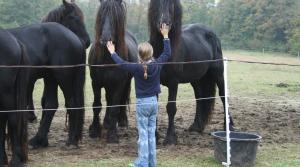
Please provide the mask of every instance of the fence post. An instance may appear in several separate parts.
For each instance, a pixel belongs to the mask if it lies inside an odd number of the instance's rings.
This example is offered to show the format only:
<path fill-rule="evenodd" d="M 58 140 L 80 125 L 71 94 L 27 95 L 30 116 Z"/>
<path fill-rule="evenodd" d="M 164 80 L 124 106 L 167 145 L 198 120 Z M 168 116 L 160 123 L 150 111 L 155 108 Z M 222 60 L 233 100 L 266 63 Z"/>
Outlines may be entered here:
<path fill-rule="evenodd" d="M 298 50 L 298 58 L 300 58 L 300 52 Z"/>
<path fill-rule="evenodd" d="M 265 54 L 265 48 L 263 48 L 263 57 Z"/>
<path fill-rule="evenodd" d="M 229 121 L 230 123 L 229 115 L 229 111 L 228 94 L 228 78 L 227 76 L 228 72 L 227 68 L 228 64 L 228 60 L 225 56 L 224 61 L 224 79 L 225 95 L 225 110 L 226 120 L 225 118 L 226 126 L 226 134 L 227 150 L 227 162 L 223 162 L 222 165 L 226 165 L 224 166 L 229 167 L 231 164 L 231 153 L 230 140 L 230 136 Z"/>

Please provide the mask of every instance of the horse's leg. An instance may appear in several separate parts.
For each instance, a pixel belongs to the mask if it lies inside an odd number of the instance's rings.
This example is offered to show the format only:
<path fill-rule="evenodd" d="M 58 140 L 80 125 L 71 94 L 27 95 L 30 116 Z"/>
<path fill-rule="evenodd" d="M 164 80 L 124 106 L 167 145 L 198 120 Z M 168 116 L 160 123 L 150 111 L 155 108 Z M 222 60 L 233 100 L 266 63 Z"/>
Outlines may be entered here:
<path fill-rule="evenodd" d="M 103 122 L 103 126 L 105 129 L 109 129 L 110 123 L 109 112 L 109 108 L 110 107 L 106 108 L 106 110 Z M 112 96 L 108 93 L 106 93 L 110 90 L 106 89 L 105 90 L 105 94 L 106 102 L 107 106 L 109 106 L 111 102 L 110 100 L 110 96 Z"/>
<path fill-rule="evenodd" d="M 126 111 L 127 111 L 127 106 L 121 106 L 120 109 L 120 113 L 118 117 L 118 126 L 121 127 L 128 127 L 128 119 Z M 129 80 L 125 87 L 124 91 L 123 89 L 123 94 L 121 99 L 121 103 L 119 104 L 124 105 L 128 105 L 130 100 L 129 101 L 130 97 L 129 98 L 130 94 L 131 81 Z"/>
<path fill-rule="evenodd" d="M 118 117 L 120 113 L 120 107 L 108 107 L 106 113 L 107 111 L 107 117 L 109 121 L 109 125 L 107 135 L 107 142 L 110 143 L 118 143 L 119 141 L 119 139 L 117 129 L 117 125 Z M 107 101 L 108 106 L 110 106 L 119 105 L 121 101 L 120 94 L 121 93 L 122 93 L 123 88 L 124 87 L 120 86 L 116 88 L 108 88 L 106 89 Z"/>
<path fill-rule="evenodd" d="M 127 112 L 127 107 L 125 106 L 121 106 L 120 109 L 120 114 L 118 116 L 118 126 L 121 127 L 128 127 L 128 120 L 126 110 Z M 127 105 L 127 104 L 122 102 L 121 104 L 123 105 Z"/>
<path fill-rule="evenodd" d="M 175 127 L 174 118 L 176 114 L 177 109 L 176 106 L 176 102 L 178 86 L 178 83 L 174 83 L 172 86 L 168 86 L 168 94 L 169 92 L 168 99 L 167 110 L 169 121 L 167 133 L 166 137 L 164 141 L 164 145 L 178 144 L 177 143 L 177 136 L 175 131 Z"/>
<path fill-rule="evenodd" d="M 49 129 L 57 108 L 58 108 L 58 101 L 57 92 L 58 86 L 57 82 L 52 78 L 54 77 L 48 77 L 50 78 L 45 78 L 44 81 L 45 85 L 42 100 L 42 105 L 43 109 L 47 109 L 48 110 L 43 110 L 40 126 L 36 135 L 29 141 L 29 145 L 34 149 L 42 147 L 46 147 L 49 145 L 48 140 L 48 135 Z M 49 109 L 53 109 L 54 110 L 49 110 Z"/>
<path fill-rule="evenodd" d="M 89 128 L 89 136 L 92 138 L 96 138 L 101 136 L 101 128 L 99 114 L 101 111 L 101 105 L 102 107 L 101 98 L 101 85 L 94 81 L 92 81 L 92 85 L 93 89 L 94 97 L 93 107 L 97 107 L 92 109 L 94 114 L 93 117 L 93 121 Z"/>
<path fill-rule="evenodd" d="M 72 69 L 72 71 L 66 70 L 65 72 L 66 76 L 59 75 L 57 74 L 56 76 L 59 82 L 59 85 L 64 95 L 65 101 L 65 105 L 67 109 L 69 129 L 68 130 L 68 139 L 66 143 L 67 146 L 72 146 L 78 147 L 79 140 L 83 139 L 82 138 L 82 134 L 84 121 L 84 94 L 85 72 L 85 68 L 81 67 L 76 69 Z M 57 73 L 61 73 L 58 70 Z"/>
<path fill-rule="evenodd" d="M 28 125 L 25 125 L 27 120 L 24 120 L 28 117 L 23 116 L 25 117 L 21 118 L 21 114 L 25 114 L 26 113 L 21 113 L 15 112 L 13 113 L 9 113 L 8 116 L 8 130 L 10 137 L 12 149 L 12 156 L 9 167 L 10 166 L 15 166 L 13 167 L 23 166 L 23 163 L 25 163 L 27 159 L 27 130 L 24 131 L 24 129 L 28 128 L 26 126 Z"/>
<path fill-rule="evenodd" d="M 216 85 L 213 79 L 206 74 L 200 81 L 193 82 L 191 83 L 194 89 L 196 99 L 198 99 L 197 101 L 196 111 L 195 118 L 193 124 L 189 127 L 189 131 L 202 132 L 207 124 L 208 124 L 214 105 L 214 99 L 216 87 Z M 209 98 L 207 99 L 199 99 L 200 98 Z"/>
<path fill-rule="evenodd" d="M 0 113 L 0 167 L 1 167 L 7 164 L 8 163 L 7 156 L 5 150 L 6 133 L 7 114 L 8 113 Z"/>
<path fill-rule="evenodd" d="M 217 80 L 217 84 L 219 91 L 219 95 L 221 98 L 223 104 L 224 112 L 224 131 L 226 128 L 226 123 L 225 125 L 226 121 L 225 106 L 225 89 L 224 78 L 222 75 L 218 77 Z M 232 131 L 234 131 L 234 125 L 233 120 L 230 114 L 229 116 L 230 120 L 229 125 L 229 129 Z"/>
<path fill-rule="evenodd" d="M 31 82 L 28 87 L 28 109 L 33 111 L 28 112 L 28 121 L 31 123 L 35 123 L 33 122 L 37 121 L 37 118 L 34 112 L 33 96 L 33 91 L 35 82 Z"/>

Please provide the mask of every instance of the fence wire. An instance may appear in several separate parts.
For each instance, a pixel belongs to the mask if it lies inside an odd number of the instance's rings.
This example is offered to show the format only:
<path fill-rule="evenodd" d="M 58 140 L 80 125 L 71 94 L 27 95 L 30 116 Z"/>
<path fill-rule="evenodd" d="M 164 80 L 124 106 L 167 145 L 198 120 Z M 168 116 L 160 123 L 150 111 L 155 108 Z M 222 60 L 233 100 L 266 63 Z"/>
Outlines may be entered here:
<path fill-rule="evenodd" d="M 225 59 L 207 60 L 196 61 L 176 62 L 154 63 L 149 65 L 172 65 L 189 64 L 206 63 L 210 63 L 222 61 L 237 62 L 242 63 L 253 64 L 272 65 L 281 66 L 300 67 L 300 64 L 277 63 L 271 62 L 248 61 L 244 60 L 239 60 L 231 59 L 223 58 Z M 51 69 L 56 68 L 60 69 L 61 68 L 68 68 L 89 67 L 97 67 L 101 68 L 110 67 L 114 67 L 122 65 L 121 63 L 120 65 L 114 64 L 102 64 L 98 65 L 84 64 L 78 64 L 74 65 L 44 65 L 40 66 L 22 65 L 0 65 L 0 68 L 47 68 Z M 49 109 L 37 108 L 33 110 L 12 110 L 0 111 L 0 113 L 15 112 L 20 112 L 41 111 L 54 111 L 52 110 L 61 111 L 70 110 L 91 109 L 107 108 L 120 107 L 126 107 L 135 106 L 138 104 L 134 103 L 130 103 L 132 104 L 122 105 L 111 105 L 101 106 L 85 107 L 87 106 L 81 107 L 69 108 L 63 107 L 65 108 Z M 215 96 L 213 97 L 199 98 L 187 99 L 172 101 L 158 102 L 158 104 L 177 103 L 205 100 L 221 98 L 225 98 L 225 96 Z M 236 96 L 236 98 L 247 99 L 253 99 L 261 101 L 274 101 L 279 105 L 288 105 L 283 103 L 281 103 L 283 102 L 277 99 L 261 99 L 250 97 L 246 97 Z M 287 100 L 291 103 L 296 104 L 300 104 L 300 100 Z M 123 63 L 126 64 L 140 64 L 138 63 Z M 227 98 L 230 98 L 235 96 L 231 96 Z M 144 105 L 146 104 L 142 104 L 140 105 Z"/>
<path fill-rule="evenodd" d="M 279 63 L 269 62 L 249 61 L 244 60 L 228 59 L 218 59 L 214 60 L 204 60 L 194 61 L 174 62 L 154 63 L 149 64 L 150 66 L 153 65 L 176 65 L 191 64 L 210 63 L 224 61 L 235 62 L 251 64 L 257 64 L 270 65 L 283 66 L 300 67 L 300 64 Z M 102 68 L 109 67 L 116 67 L 122 65 L 138 64 L 140 63 L 136 63 L 128 62 L 130 63 L 116 64 L 85 64 L 65 65 L 0 65 L 0 68 L 40 68 L 59 69 L 67 68 L 86 67 L 98 67 Z"/>

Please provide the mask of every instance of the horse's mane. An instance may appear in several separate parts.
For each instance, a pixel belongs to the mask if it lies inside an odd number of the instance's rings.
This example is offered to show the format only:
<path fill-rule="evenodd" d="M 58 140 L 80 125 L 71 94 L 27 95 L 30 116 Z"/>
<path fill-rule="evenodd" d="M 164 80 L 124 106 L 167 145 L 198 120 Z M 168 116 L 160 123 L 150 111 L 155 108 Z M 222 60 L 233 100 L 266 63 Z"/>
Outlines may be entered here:
<path fill-rule="evenodd" d="M 55 22 L 60 23 L 62 18 L 64 14 L 65 6 L 63 5 L 59 6 L 58 8 L 54 9 L 47 14 L 47 15 L 42 18 L 42 22 Z M 77 15 L 79 15 L 80 19 L 83 21 L 84 21 L 84 17 L 83 13 L 79 7 L 78 7 L 76 3 L 70 2 L 72 3 L 68 3 L 68 5 L 70 5 L 74 8 Z"/>
<path fill-rule="evenodd" d="M 148 21 L 150 36 L 150 42 L 152 45 L 154 49 L 154 56 L 157 57 L 160 55 L 162 50 L 163 50 L 162 39 L 163 38 L 161 34 L 158 30 L 157 27 L 157 23 L 159 22 L 160 14 L 159 9 L 160 11 L 161 2 L 159 2 L 163 0 L 150 0 L 150 5 L 148 11 Z M 180 1 L 180 0 L 168 0 L 164 2 L 171 2 L 173 1 L 174 5 L 174 19 L 172 25 L 171 31 L 169 33 L 169 37 L 171 41 L 173 57 L 174 57 L 174 53 L 176 53 L 176 49 L 178 48 L 181 36 L 182 22 L 182 7 Z"/>
<path fill-rule="evenodd" d="M 98 10 L 96 19 L 95 32 L 96 30 L 95 39 L 95 44 L 96 48 L 100 48 L 100 40 L 105 18 L 107 17 L 111 18 L 111 25 L 114 29 L 115 27 L 116 37 L 115 41 L 116 49 L 117 53 L 122 57 L 127 59 L 127 50 L 125 42 L 125 35 L 126 17 L 126 13 L 127 13 L 126 9 L 126 5 L 124 1 L 120 3 L 120 2 L 113 0 L 107 0 L 103 2 L 102 2 Z"/>

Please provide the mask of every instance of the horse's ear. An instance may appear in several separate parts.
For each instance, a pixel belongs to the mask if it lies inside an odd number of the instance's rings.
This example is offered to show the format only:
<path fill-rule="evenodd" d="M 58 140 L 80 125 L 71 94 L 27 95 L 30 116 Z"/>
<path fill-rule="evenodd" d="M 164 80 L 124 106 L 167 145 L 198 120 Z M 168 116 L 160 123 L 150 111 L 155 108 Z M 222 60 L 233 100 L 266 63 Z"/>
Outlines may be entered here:
<path fill-rule="evenodd" d="M 122 3 L 123 0 L 116 0 L 117 2 Z"/>
<path fill-rule="evenodd" d="M 104 2 L 102 1 L 104 0 L 99 0 L 100 3 Z"/>
<path fill-rule="evenodd" d="M 62 1 L 64 6 L 67 6 L 68 4 L 69 3 L 65 0 Z"/>
<path fill-rule="evenodd" d="M 71 3 L 65 0 L 61 1 L 63 2 L 63 7 L 64 5 L 65 10 L 63 10 L 63 15 L 66 15 L 70 13 L 71 11 L 72 13 L 72 4 L 69 4 Z M 75 0 L 71 0 L 71 2 L 73 1 Z"/>
<path fill-rule="evenodd" d="M 75 0 L 71 0 L 71 3 L 75 3 Z"/>

